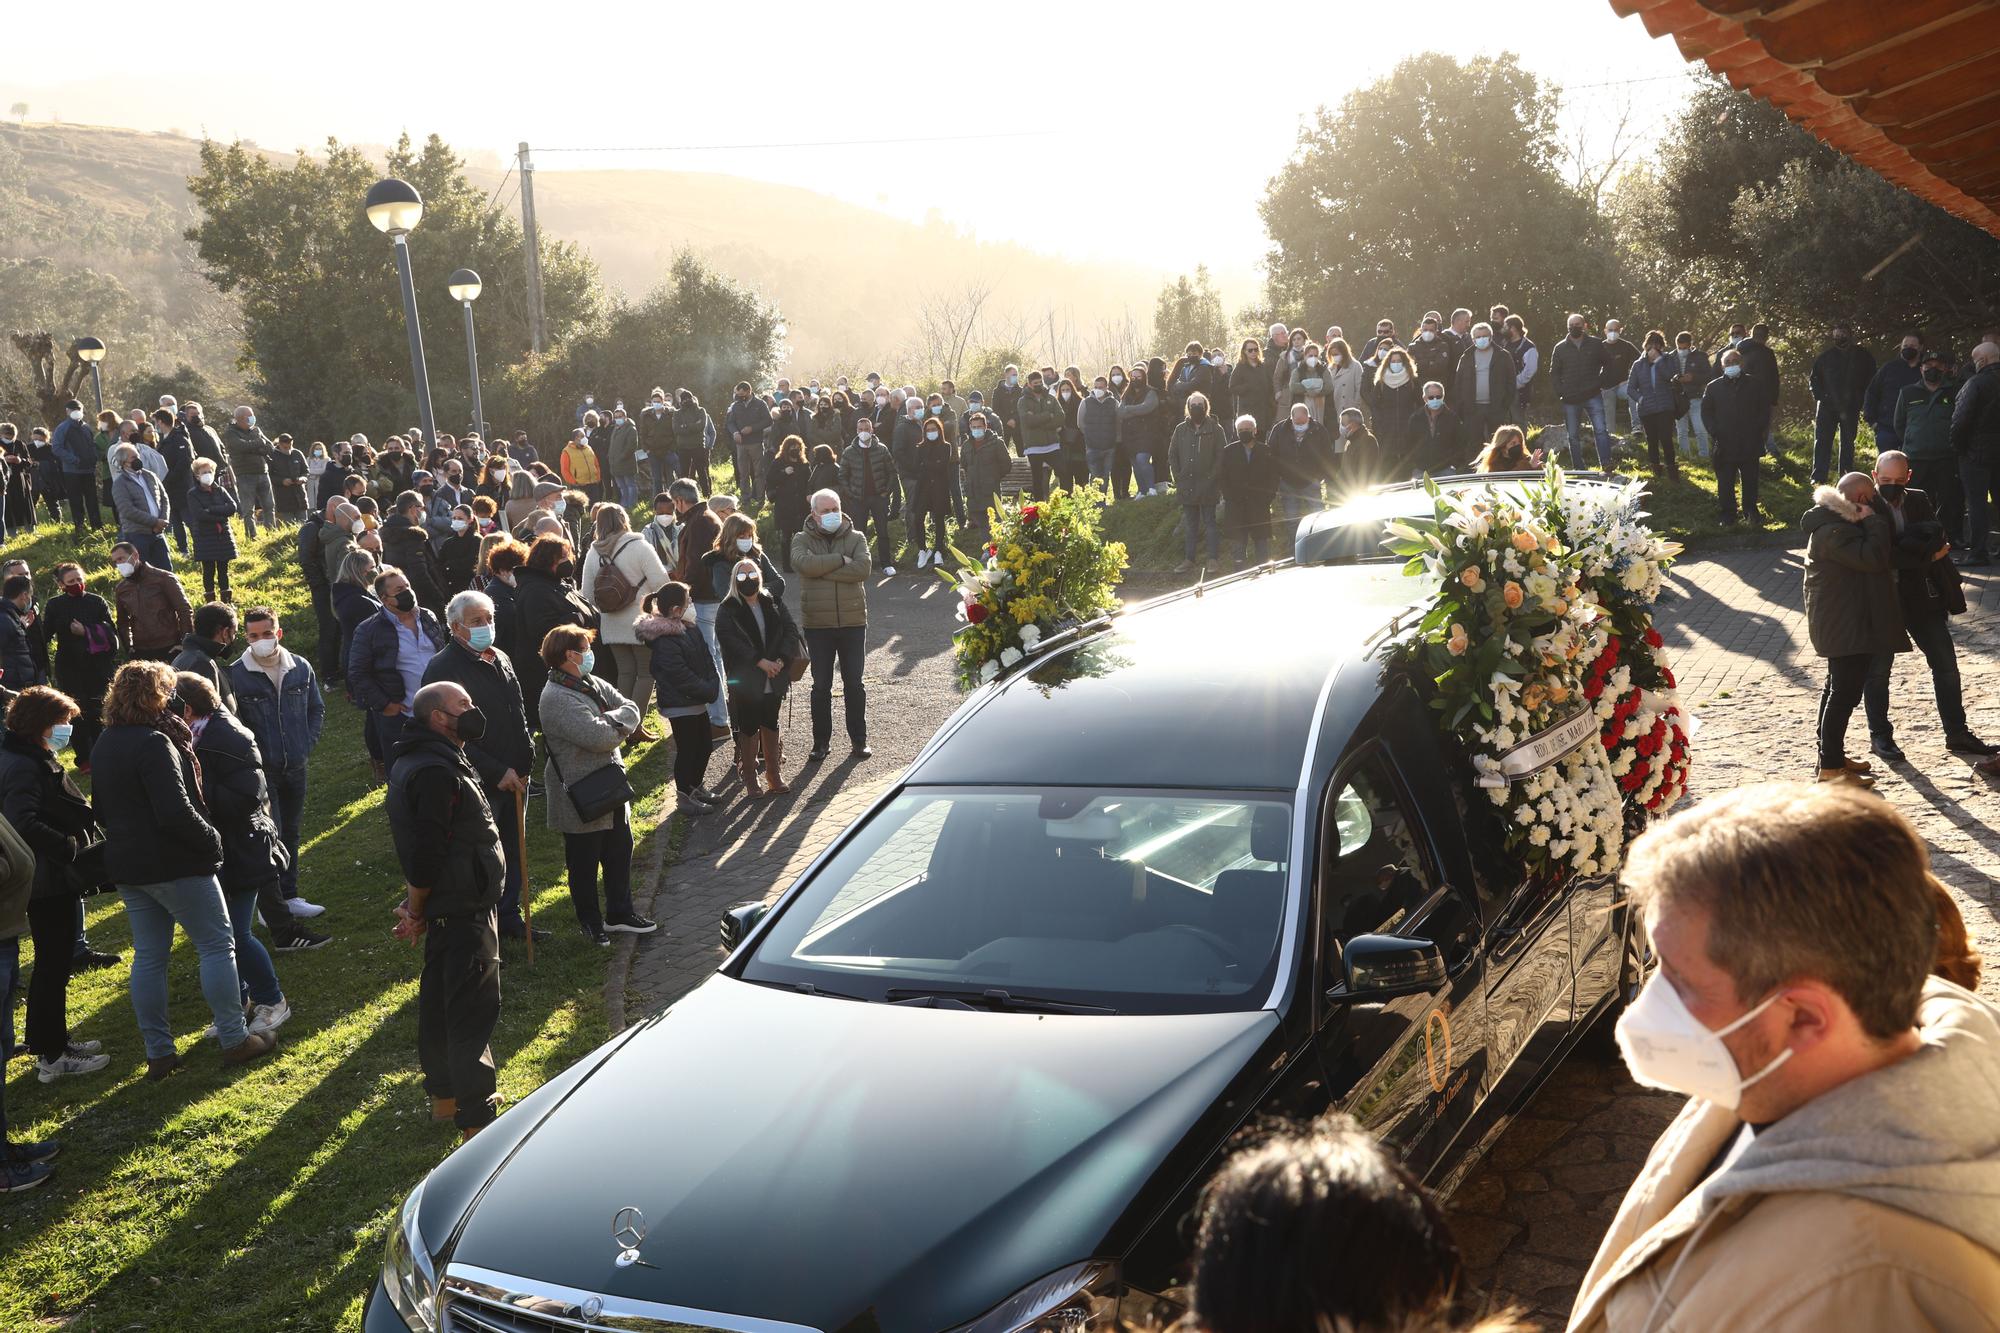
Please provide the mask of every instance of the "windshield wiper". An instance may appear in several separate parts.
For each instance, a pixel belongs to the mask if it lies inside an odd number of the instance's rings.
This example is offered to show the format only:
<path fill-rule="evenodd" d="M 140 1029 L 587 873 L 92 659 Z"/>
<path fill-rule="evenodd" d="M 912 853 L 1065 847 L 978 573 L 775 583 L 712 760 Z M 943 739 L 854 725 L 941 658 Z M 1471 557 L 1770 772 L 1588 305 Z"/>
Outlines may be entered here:
<path fill-rule="evenodd" d="M 940 1000 L 957 1002 L 972 1006 L 983 1003 L 995 1011 L 1036 1012 L 1113 1015 L 1120 1012 L 1114 1008 L 1068 1002 L 1016 994 L 1000 988 L 972 989 L 895 987 L 884 992 L 884 1000 L 890 1003 L 919 1005 Z"/>
<path fill-rule="evenodd" d="M 775 989 L 787 990 L 801 994 L 866 1003 L 866 998 L 862 996 L 826 989 L 809 982 L 791 983 L 747 977 L 741 978 L 746 982 Z"/>

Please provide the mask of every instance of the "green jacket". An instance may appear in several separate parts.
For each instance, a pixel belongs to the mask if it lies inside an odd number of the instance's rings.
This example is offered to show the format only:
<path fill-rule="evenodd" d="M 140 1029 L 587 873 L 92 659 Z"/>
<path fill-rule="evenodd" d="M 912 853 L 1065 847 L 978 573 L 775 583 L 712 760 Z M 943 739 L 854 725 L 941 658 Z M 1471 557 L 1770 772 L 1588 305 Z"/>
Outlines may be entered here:
<path fill-rule="evenodd" d="M 629 415 L 623 421 L 613 426 L 608 447 L 610 473 L 614 476 L 632 476 L 637 470 L 635 454 L 639 446 L 639 429 Z"/>
<path fill-rule="evenodd" d="M 1221 426 L 1210 417 L 1198 424 L 1191 420 L 1184 420 L 1175 427 L 1169 444 L 1171 474 L 1181 504 L 1212 504 L 1219 498 L 1221 462 L 1225 439 Z"/>
<path fill-rule="evenodd" d="M 1810 640 L 1815 653 L 1825 658 L 1909 651 L 1911 647 L 1899 598 L 1893 561 L 1895 538 L 1890 519 L 1848 501 L 1832 486 L 1819 486 L 1814 493 L 1815 504 L 1801 519 L 1808 540 L 1804 568 L 1804 602 Z"/>
<path fill-rule="evenodd" d="M 1028 449 L 1058 444 L 1066 417 L 1059 399 L 1045 389 L 1040 393 L 1023 393 L 1016 410 L 1016 418 L 1019 423 L 1019 448 L 1024 454 Z"/>
<path fill-rule="evenodd" d="M 227 455 L 226 464 L 237 477 L 268 475 L 268 460 L 273 449 L 272 443 L 258 427 L 241 428 L 232 423 L 222 429 L 221 438 Z"/>
<path fill-rule="evenodd" d="M 1894 426 L 1904 452 L 1912 459 L 1951 459 L 1954 455 L 1949 433 L 1960 383 L 1955 379 L 1948 379 L 1934 389 L 1918 382 L 1905 387 L 1900 393 L 1894 408 Z"/>
<path fill-rule="evenodd" d="M 827 535 L 810 514 L 801 530 L 791 536 L 790 561 L 799 576 L 801 625 L 804 630 L 866 626 L 866 582 L 872 569 L 867 539 L 844 514 L 839 531 Z"/>

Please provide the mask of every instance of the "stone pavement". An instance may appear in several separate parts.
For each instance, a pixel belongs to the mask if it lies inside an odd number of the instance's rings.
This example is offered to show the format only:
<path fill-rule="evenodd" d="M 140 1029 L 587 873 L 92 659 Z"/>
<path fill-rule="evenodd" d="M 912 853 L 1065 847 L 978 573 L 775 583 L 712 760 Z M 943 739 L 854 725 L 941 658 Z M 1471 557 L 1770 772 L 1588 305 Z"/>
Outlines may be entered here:
<path fill-rule="evenodd" d="M 865 764 L 846 763 L 843 739 L 821 773 L 801 775 L 791 796 L 735 806 L 695 823 L 675 865 L 634 888 L 640 907 L 661 921 L 662 932 L 637 941 L 621 935 L 607 987 L 614 1029 L 669 1002 L 711 972 L 721 958 L 715 923 L 723 906 L 774 896 L 881 793 L 957 703 L 948 657 L 950 599 L 927 579 L 897 578 L 871 589 L 870 715 L 878 757 Z M 1500 1304 L 1520 1304 L 1539 1322 L 1560 1327 L 1604 1229 L 1657 1134 L 1680 1100 L 1633 1086 L 1617 1061 L 1580 1053 L 1562 1066 L 1454 1197 L 1451 1210 L 1474 1280 Z M 1658 607 L 1657 624 L 1672 653 L 1682 694 L 1699 720 L 1692 797 L 1698 799 L 1771 777 L 1811 777 L 1820 662 L 1811 655 L 1803 618 L 1800 554 L 1780 547 L 1723 552 L 1682 564 Z M 1898 661 L 1892 705 L 1909 764 L 1893 770 L 1877 761 L 1881 793 L 1913 819 L 1932 847 L 1937 873 L 1954 889 L 1978 947 L 1995 962 L 1981 990 L 2000 997 L 2000 791 L 1944 749 L 1923 659 L 1913 654 Z M 1970 614 L 1954 622 L 1971 724 L 1980 734 L 2000 740 L 2000 578 L 1969 577 Z M 786 729 L 793 768 L 808 746 L 804 692 Z M 1857 710 L 1849 753 L 1865 754 L 1868 729 Z"/>

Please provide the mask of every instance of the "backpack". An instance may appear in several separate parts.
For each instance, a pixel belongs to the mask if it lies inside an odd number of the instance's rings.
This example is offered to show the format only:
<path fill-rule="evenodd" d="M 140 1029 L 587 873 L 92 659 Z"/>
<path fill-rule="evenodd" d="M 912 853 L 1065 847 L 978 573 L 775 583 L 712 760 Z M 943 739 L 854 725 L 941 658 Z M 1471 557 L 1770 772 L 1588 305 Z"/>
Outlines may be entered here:
<path fill-rule="evenodd" d="M 600 565 L 592 584 L 592 599 L 600 611 L 614 613 L 621 612 L 633 605 L 639 590 L 615 563 L 618 556 L 631 542 L 640 539 L 630 535 L 614 549 L 609 558 L 600 557 Z"/>

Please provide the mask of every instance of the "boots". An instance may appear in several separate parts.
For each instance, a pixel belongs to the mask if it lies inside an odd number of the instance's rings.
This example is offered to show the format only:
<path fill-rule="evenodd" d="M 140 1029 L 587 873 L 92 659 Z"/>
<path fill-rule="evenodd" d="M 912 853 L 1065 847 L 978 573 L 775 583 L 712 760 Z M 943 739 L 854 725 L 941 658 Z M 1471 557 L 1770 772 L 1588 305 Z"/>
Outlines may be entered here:
<path fill-rule="evenodd" d="M 745 788 L 746 796 L 753 799 L 763 794 L 758 775 L 758 737 L 757 732 L 736 738 L 735 749 L 736 764 Z"/>
<path fill-rule="evenodd" d="M 761 732 L 764 752 L 764 771 L 770 793 L 775 795 L 786 794 L 791 789 L 781 780 L 782 746 L 782 737 L 779 731 L 766 729 Z"/>

